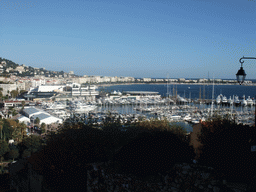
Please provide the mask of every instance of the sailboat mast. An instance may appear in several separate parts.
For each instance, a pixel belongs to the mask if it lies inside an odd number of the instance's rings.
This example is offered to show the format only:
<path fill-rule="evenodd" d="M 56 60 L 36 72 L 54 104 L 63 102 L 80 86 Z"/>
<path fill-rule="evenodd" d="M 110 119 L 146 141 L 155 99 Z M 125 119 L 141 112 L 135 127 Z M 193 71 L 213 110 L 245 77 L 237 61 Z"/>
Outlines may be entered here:
<path fill-rule="evenodd" d="M 169 98 L 169 91 L 168 87 L 169 75 L 167 75 L 167 92 L 166 97 Z"/>
<path fill-rule="evenodd" d="M 204 83 L 203 96 L 203 101 L 205 101 L 205 85 Z"/>
<path fill-rule="evenodd" d="M 214 98 L 214 76 L 213 78 L 213 84 L 212 97 L 211 111 L 211 118 L 213 114 L 213 110 Z"/>
<path fill-rule="evenodd" d="M 199 95 L 199 101 L 201 101 L 201 88 L 200 86 Z"/>

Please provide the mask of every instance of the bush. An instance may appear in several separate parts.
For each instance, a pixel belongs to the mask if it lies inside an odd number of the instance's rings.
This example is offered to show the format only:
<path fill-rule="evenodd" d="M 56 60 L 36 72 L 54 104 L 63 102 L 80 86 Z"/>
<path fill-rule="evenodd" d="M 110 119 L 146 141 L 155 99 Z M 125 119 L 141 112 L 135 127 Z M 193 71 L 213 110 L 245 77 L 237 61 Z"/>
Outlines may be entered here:
<path fill-rule="evenodd" d="M 255 174 L 255 153 L 251 152 L 251 146 L 255 140 L 255 127 L 244 126 L 242 125 L 237 125 L 231 121 L 218 119 L 217 120 L 205 123 L 202 127 L 201 134 L 199 137 L 199 141 L 203 143 L 202 152 L 199 159 L 199 163 L 210 166 L 214 168 L 218 171 L 222 173 L 228 179 L 234 181 L 250 181 Z"/>
<path fill-rule="evenodd" d="M 190 162 L 194 155 L 193 149 L 185 142 L 181 140 L 178 136 L 171 132 L 165 131 L 156 131 L 154 132 L 146 132 L 142 133 L 136 138 L 132 141 L 123 147 L 115 156 L 115 160 L 121 162 L 122 167 L 121 168 L 121 172 L 131 173 L 140 176 L 150 175 L 154 175 L 158 173 L 167 171 L 172 168 L 175 163 L 180 162 Z"/>

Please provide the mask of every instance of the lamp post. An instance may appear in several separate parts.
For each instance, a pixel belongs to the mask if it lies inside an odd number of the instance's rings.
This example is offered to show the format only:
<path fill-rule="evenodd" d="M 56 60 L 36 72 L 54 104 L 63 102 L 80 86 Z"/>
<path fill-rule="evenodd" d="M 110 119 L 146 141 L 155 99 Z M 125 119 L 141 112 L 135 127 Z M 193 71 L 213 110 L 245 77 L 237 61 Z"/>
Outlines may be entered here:
<path fill-rule="evenodd" d="M 243 57 L 239 59 L 239 61 L 241 64 L 241 66 L 236 75 L 237 79 L 237 82 L 241 85 L 242 85 L 245 79 L 246 75 L 245 71 L 243 69 L 243 65 L 244 61 L 241 60 L 250 59 L 256 59 L 256 57 L 244 57 L 243 55 Z"/>
<path fill-rule="evenodd" d="M 243 68 L 243 64 L 245 62 L 241 60 L 250 59 L 256 59 L 256 57 L 244 57 L 243 55 L 243 57 L 239 59 L 239 61 L 241 64 L 241 66 L 236 75 L 238 83 L 239 83 L 241 86 L 244 81 L 246 76 L 245 70 L 244 72 Z M 255 108 L 255 127 L 256 125 L 256 106 Z"/>

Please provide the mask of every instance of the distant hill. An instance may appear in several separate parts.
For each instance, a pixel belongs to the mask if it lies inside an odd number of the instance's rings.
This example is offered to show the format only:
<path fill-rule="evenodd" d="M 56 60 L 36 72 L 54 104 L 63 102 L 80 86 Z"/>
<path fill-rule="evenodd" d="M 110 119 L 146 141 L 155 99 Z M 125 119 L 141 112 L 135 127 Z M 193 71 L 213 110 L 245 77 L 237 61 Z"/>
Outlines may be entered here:
<path fill-rule="evenodd" d="M 6 65 L 3 65 L 3 73 L 0 75 L 8 76 L 12 74 L 23 77 L 26 76 L 44 75 L 48 77 L 57 77 L 66 75 L 68 74 L 63 71 L 58 72 L 54 71 L 50 71 L 43 68 L 35 68 L 30 66 L 26 66 L 24 67 L 25 71 L 26 72 L 20 73 L 16 70 L 15 70 L 18 66 L 22 66 L 10 60 L 0 57 L 0 63 L 3 61 L 5 61 Z M 9 68 L 10 68 L 14 69 L 10 72 L 5 70 Z M 72 75 L 75 76 L 77 75 Z"/>
<path fill-rule="evenodd" d="M 4 61 L 6 62 L 6 66 L 7 68 L 10 67 L 14 68 L 14 69 L 20 65 L 18 64 L 17 64 L 14 62 L 10 60 L 0 57 L 0 64 L 3 60 Z"/>

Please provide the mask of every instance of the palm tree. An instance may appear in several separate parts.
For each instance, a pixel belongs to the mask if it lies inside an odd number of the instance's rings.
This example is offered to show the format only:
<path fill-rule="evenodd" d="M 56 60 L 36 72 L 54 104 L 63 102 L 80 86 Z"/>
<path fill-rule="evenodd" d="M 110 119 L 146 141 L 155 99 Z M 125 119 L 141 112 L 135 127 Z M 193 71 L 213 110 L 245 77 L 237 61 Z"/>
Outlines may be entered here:
<path fill-rule="evenodd" d="M 27 133 L 27 126 L 23 123 L 20 124 L 21 129 L 20 129 L 22 137 L 23 139 L 24 137 Z"/>
<path fill-rule="evenodd" d="M 20 102 L 22 103 L 22 109 L 24 109 L 25 103 L 25 101 Z"/>

